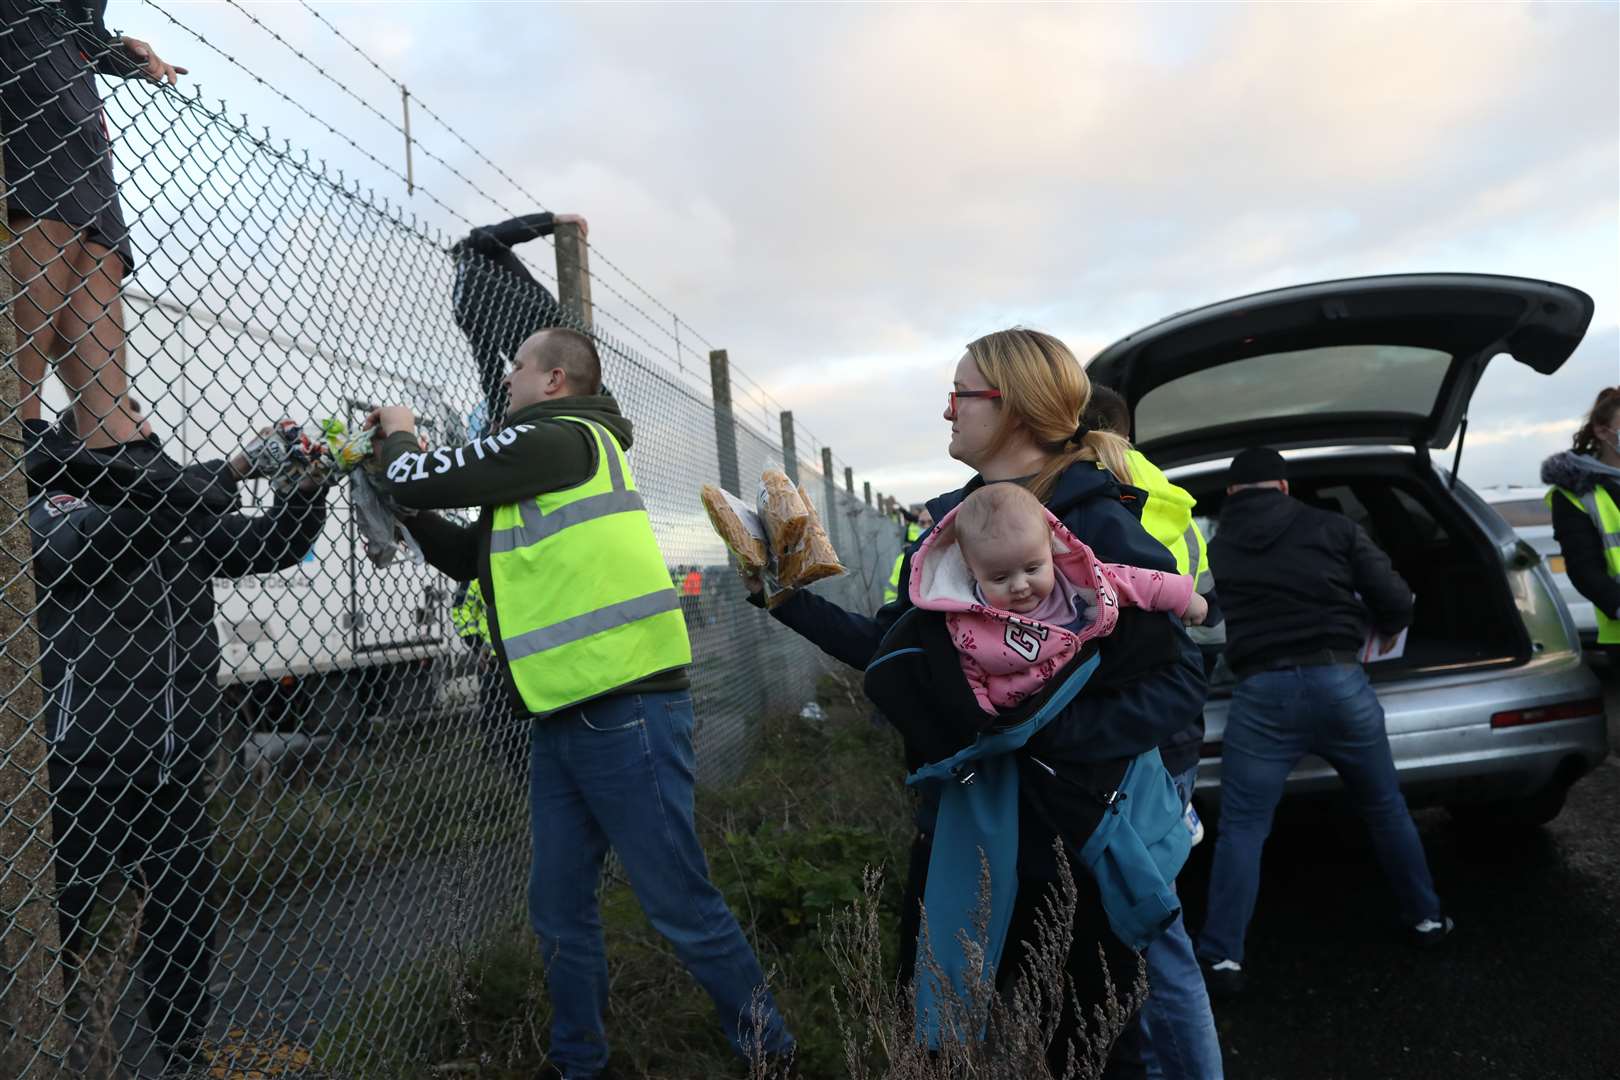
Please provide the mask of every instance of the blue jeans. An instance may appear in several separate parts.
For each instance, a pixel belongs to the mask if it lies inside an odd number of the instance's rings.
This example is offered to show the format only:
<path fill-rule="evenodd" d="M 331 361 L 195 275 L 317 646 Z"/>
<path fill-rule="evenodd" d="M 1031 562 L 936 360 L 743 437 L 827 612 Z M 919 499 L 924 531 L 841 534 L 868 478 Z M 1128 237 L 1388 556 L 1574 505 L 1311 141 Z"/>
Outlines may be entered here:
<path fill-rule="evenodd" d="M 1243 678 L 1235 688 L 1224 738 L 1221 811 L 1210 884 L 1208 912 L 1197 954 L 1206 961 L 1243 960 L 1245 931 L 1252 916 L 1258 889 L 1261 853 L 1289 772 L 1307 752 L 1327 760 L 1339 774 L 1368 829 L 1378 862 L 1395 893 L 1403 922 L 1409 927 L 1440 915 L 1440 905 L 1417 831 L 1399 789 L 1381 706 L 1360 665 L 1322 665 L 1263 672 Z"/>
<path fill-rule="evenodd" d="M 1182 918 L 1179 914 L 1169 928 L 1151 943 L 1146 951 L 1150 991 L 1138 1021 L 1143 1030 L 1144 1060 L 1151 1080 L 1222 1080 L 1224 1075 L 1219 1040 L 1204 979 Z M 1174 777 L 1185 807 L 1193 794 L 1197 773 L 1197 765 Z"/>
<path fill-rule="evenodd" d="M 750 1007 L 766 979 L 732 912 L 713 883 L 694 826 L 693 708 L 689 694 L 683 692 L 609 696 L 533 724 L 530 785 L 533 858 L 529 895 L 530 920 L 539 939 L 553 1011 L 550 1060 L 570 1080 L 597 1076 L 609 1060 L 603 1020 L 608 991 L 608 975 L 597 893 L 604 858 L 610 846 L 617 852 L 644 912 L 715 1003 L 725 1034 L 739 1054 L 747 1056 L 756 1039 Z M 768 991 L 761 1002 L 764 1027 L 759 1039 L 768 1055 L 786 1054 L 795 1045 Z"/>

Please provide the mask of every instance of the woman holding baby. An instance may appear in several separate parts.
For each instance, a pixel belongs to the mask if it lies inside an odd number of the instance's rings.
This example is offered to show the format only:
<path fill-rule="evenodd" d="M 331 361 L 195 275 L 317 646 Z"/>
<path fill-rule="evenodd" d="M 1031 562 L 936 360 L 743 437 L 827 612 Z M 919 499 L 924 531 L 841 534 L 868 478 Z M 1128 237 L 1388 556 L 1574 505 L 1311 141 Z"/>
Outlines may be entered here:
<path fill-rule="evenodd" d="M 1133 984 L 1139 955 L 1111 931 L 1096 883 L 1073 856 L 1108 810 L 1106 799 L 1128 762 L 1178 733 L 1203 706 L 1206 682 L 1199 652 L 1180 627 L 1179 615 L 1196 620 L 1198 603 L 1191 590 L 1144 580 L 1141 573 L 1175 576 L 1175 559 L 1139 523 L 1141 491 L 1118 484 L 1129 443 L 1081 423 L 1092 389 L 1082 366 L 1060 340 L 1036 331 L 1012 328 L 971 342 L 956 366 L 944 418 L 952 426 L 948 453 L 978 474 L 964 487 L 927 502 L 937 527 L 906 552 L 898 598 L 873 615 L 847 611 L 815 594 L 801 591 L 772 611 L 773 616 L 837 659 L 867 672 L 868 693 L 905 738 L 909 771 L 951 756 L 997 725 L 997 711 L 1035 700 L 1087 656 L 1097 659 L 1083 688 L 1017 751 L 1016 895 L 997 972 L 997 986 L 1009 987 L 1034 940 L 1035 916 L 1059 880 L 1054 841 L 1062 840 L 1078 892 L 1068 969 L 1076 992 L 1048 1054 L 1058 1075 L 1077 1020 L 1105 1001 L 1109 981 L 1121 999 Z M 922 789 L 901 931 L 901 978 L 910 979 L 917 965 L 918 906 L 925 893 L 938 800 Z M 1113 1048 L 1107 1076 L 1144 1076 L 1138 1026 L 1129 1022 Z M 982 489 L 1005 482 L 1022 486 L 1035 500 L 1007 499 Z M 961 516 L 963 544 L 952 512 L 980 492 Z M 986 632 L 998 635 L 992 649 L 983 646 Z M 944 935 L 931 927 L 935 952 Z"/>

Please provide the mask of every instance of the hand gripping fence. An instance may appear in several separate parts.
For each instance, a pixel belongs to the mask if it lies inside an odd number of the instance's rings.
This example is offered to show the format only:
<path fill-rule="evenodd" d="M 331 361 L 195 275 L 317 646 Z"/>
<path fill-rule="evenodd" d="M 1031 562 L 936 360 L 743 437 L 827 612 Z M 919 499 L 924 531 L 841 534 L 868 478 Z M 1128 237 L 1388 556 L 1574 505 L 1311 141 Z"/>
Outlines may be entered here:
<path fill-rule="evenodd" d="M 746 769 L 756 720 L 812 701 L 825 662 L 817 651 L 749 605 L 697 501 L 701 483 L 720 483 L 748 497 L 762 468 L 783 461 L 815 501 L 850 572 L 816 587 L 851 610 L 876 610 L 901 534 L 783 414 L 781 443 L 737 413 L 724 352 L 713 353 L 710 393 L 599 329 L 632 318 L 591 299 L 587 250 L 572 224 L 556 229 L 558 300 L 536 280 L 454 242 L 186 94 L 140 80 L 87 4 L 0 0 L 1 273 L 0 506 L 4 710 L 0 712 L 0 1076 L 154 1076 L 177 1064 L 200 1075 L 394 1076 L 391 1049 L 375 1032 L 409 1033 L 432 1014 L 446 952 L 522 922 L 528 858 L 527 717 L 513 715 L 457 582 L 399 550 L 385 566 L 369 559 L 352 480 L 324 483 L 316 468 L 323 420 L 352 434 L 374 405 L 409 404 L 429 442 L 451 447 L 488 434 L 511 348 L 543 325 L 595 330 L 607 385 L 636 426 L 631 460 L 692 637 L 700 780 L 721 784 Z"/>

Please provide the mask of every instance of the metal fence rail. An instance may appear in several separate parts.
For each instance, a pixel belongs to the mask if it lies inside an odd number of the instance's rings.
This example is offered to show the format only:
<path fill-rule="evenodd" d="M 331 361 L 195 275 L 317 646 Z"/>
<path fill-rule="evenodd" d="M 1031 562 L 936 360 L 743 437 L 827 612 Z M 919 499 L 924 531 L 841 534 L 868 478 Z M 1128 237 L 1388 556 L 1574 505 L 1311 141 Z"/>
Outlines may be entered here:
<path fill-rule="evenodd" d="M 220 464 L 268 421 L 360 420 L 377 403 L 408 403 L 433 443 L 459 444 L 484 425 L 489 409 L 475 353 L 453 313 L 458 261 L 450 238 L 191 96 L 135 79 L 95 79 L 88 71 L 121 51 L 64 20 L 62 5 L 0 0 L 0 115 L 5 143 L 4 285 L 17 295 L 0 324 L 5 367 L 27 376 L 0 406 L 0 533 L 6 558 L 5 724 L 0 729 L 0 902 L 4 907 L 0 1072 L 6 1075 L 157 1075 L 166 1041 L 202 1034 L 215 1065 L 311 1064 L 331 1075 L 364 1075 L 384 1049 L 349 1038 L 365 1007 L 403 1031 L 425 1018 L 431 988 L 387 978 L 511 918 L 521 902 L 528 856 L 525 731 L 450 618 L 458 584 L 406 557 L 380 568 L 363 557 L 348 484 L 314 494 L 274 493 L 267 479 L 224 479 Z M 850 609 L 876 610 L 901 530 L 827 470 L 832 458 L 800 434 L 793 455 L 731 403 L 724 354 L 715 355 L 716 393 L 610 331 L 634 319 L 590 292 L 586 249 L 564 228 L 556 244 L 561 298 L 545 319 L 594 331 L 603 353 L 605 382 L 637 427 L 631 459 L 671 575 L 697 574 L 702 590 L 682 602 L 693 642 L 700 778 L 721 783 L 746 765 L 755 720 L 811 701 L 824 658 L 748 605 L 696 498 L 700 484 L 727 481 L 747 495 L 766 464 L 787 464 L 816 503 L 850 572 L 816 587 Z M 162 462 L 127 451 L 89 454 L 52 421 L 115 433 L 123 374 L 162 443 Z M 461 284 L 482 283 L 485 330 L 522 332 L 546 297 L 540 287 L 464 261 Z M 43 366 L 41 425 L 22 431 L 31 365 Z M 123 268 L 119 205 L 135 269 Z"/>

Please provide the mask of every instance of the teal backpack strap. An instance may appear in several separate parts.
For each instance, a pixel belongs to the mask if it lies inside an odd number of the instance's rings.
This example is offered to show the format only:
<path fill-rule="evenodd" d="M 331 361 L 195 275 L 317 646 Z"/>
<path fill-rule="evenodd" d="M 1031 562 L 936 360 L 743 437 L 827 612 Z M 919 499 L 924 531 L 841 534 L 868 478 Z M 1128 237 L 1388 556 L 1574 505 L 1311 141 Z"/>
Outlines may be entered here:
<path fill-rule="evenodd" d="M 1182 798 L 1156 747 L 1132 760 L 1099 823 L 1079 852 L 1080 860 L 1096 879 L 1110 926 L 1122 941 L 1134 949 L 1143 949 L 1171 924 L 1182 908 L 1173 884 L 1191 849 L 1191 836 L 1185 825 Z"/>
<path fill-rule="evenodd" d="M 972 745 L 949 758 L 923 767 L 906 779 L 909 785 L 942 784 L 924 895 L 927 937 L 919 939 L 916 969 L 918 1040 L 935 1049 L 941 1044 L 941 1024 L 956 1018 L 942 1016 L 943 989 L 927 972 L 922 958 L 929 953 L 954 988 L 955 1001 L 968 1001 L 969 975 L 966 956 L 958 940 L 959 931 L 972 935 L 972 915 L 979 902 L 981 852 L 990 872 L 990 912 L 982 979 L 993 981 L 1004 947 L 1017 892 L 1018 830 L 1018 774 L 1013 754 L 1079 694 L 1101 662 L 1095 654 L 1082 664 L 1030 718 L 1011 728 L 980 735 Z M 955 1040 L 982 1037 L 982 1032 L 951 1032 Z"/>

